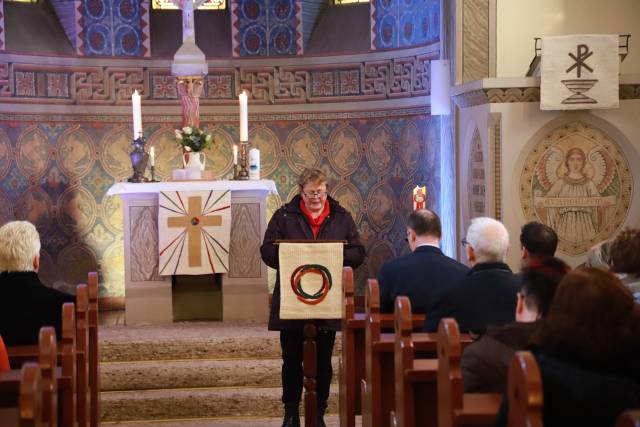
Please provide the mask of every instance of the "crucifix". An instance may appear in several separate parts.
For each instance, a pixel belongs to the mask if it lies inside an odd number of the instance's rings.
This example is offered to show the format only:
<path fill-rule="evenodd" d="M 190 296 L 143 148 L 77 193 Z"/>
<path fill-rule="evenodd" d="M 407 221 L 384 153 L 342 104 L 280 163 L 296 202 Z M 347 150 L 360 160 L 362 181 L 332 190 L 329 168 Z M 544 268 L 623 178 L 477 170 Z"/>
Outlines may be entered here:
<path fill-rule="evenodd" d="M 173 0 L 174 5 L 182 10 L 183 41 L 190 37 L 195 40 L 194 11 L 196 9 L 203 4 L 205 0 Z"/>
<path fill-rule="evenodd" d="M 221 226 L 223 218 L 219 215 L 212 215 L 208 216 L 203 214 L 202 197 L 188 197 L 188 210 L 185 216 L 177 217 L 169 217 L 167 220 L 167 227 L 185 227 L 187 230 L 189 267 L 201 267 L 201 241 L 202 227 L 213 226 Z"/>

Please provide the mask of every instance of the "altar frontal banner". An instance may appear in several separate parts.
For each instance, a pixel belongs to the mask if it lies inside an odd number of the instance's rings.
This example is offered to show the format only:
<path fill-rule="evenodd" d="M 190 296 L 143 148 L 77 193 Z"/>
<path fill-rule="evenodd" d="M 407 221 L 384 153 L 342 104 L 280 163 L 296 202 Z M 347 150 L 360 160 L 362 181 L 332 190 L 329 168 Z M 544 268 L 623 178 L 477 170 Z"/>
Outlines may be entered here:
<path fill-rule="evenodd" d="M 619 104 L 619 70 L 618 35 L 571 35 L 570 36 L 542 37 L 541 77 L 541 110 L 564 110 L 617 108 Z"/>
<path fill-rule="evenodd" d="M 281 243 L 279 247 L 280 297 L 280 319 L 340 319 L 342 314 L 342 287 L 343 243 Z"/>
<path fill-rule="evenodd" d="M 189 192 L 175 191 L 159 192 L 158 228 L 159 244 L 159 275 L 197 275 L 228 272 L 231 216 L 231 191 L 197 191 Z"/>

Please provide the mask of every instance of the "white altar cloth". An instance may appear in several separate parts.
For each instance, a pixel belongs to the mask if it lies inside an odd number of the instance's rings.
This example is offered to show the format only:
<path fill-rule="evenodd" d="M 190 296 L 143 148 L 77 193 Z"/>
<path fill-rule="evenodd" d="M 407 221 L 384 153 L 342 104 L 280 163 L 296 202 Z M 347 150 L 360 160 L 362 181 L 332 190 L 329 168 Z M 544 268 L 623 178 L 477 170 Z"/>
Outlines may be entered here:
<path fill-rule="evenodd" d="M 232 180 L 199 180 L 197 181 L 172 181 L 162 182 L 134 183 L 124 182 L 116 183 L 110 187 L 106 194 L 110 196 L 128 194 L 153 193 L 158 193 L 162 191 L 207 191 L 211 190 L 252 191 L 266 191 L 271 194 L 278 194 L 274 180 L 246 180 L 242 181 Z"/>

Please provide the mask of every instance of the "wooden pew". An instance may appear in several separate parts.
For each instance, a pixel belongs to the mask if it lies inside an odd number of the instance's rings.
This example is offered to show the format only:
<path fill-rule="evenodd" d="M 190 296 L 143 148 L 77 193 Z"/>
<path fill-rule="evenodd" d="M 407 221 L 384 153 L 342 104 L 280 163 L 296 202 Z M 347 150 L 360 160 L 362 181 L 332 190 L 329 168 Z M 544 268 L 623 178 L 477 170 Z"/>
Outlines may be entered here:
<path fill-rule="evenodd" d="M 524 351 L 519 351 L 514 354 L 510 364 L 508 382 L 508 394 L 509 402 L 508 427 L 543 427 L 543 418 L 542 414 L 543 402 L 543 393 L 542 382 L 539 367 L 534 357 L 530 352 Z"/>
<path fill-rule="evenodd" d="M 356 313 L 355 296 L 355 286 L 353 278 L 353 272 L 349 267 L 345 267 L 343 273 L 343 303 L 342 326 L 342 351 L 339 362 L 339 383 L 340 387 L 339 398 L 340 423 L 341 427 L 355 427 L 355 416 L 362 413 L 361 402 L 361 382 L 365 375 L 365 353 L 364 349 L 365 331 L 365 313 Z M 387 329 L 392 330 L 394 326 L 393 314 L 380 314 L 380 321 L 381 329 Z M 418 314 L 413 316 L 413 325 L 415 329 L 422 330 L 426 316 Z"/>
<path fill-rule="evenodd" d="M 43 392 L 40 368 L 37 363 L 31 362 L 27 362 L 22 366 L 21 373 L 21 377 L 19 389 L 19 427 L 40 427 L 45 425 L 42 420 L 42 411 L 43 407 L 42 398 Z"/>
<path fill-rule="evenodd" d="M 98 302 L 99 287 L 98 282 L 98 276 L 96 272 L 90 272 L 88 275 L 88 290 L 89 302 L 88 309 L 89 355 L 89 377 L 90 399 L 90 427 L 97 427 L 99 423 L 99 393 L 100 389 L 98 333 L 98 315 L 99 311 Z"/>
<path fill-rule="evenodd" d="M 77 385 L 76 396 L 77 394 L 77 417 L 78 427 L 87 427 L 89 418 L 89 401 L 87 397 L 89 392 L 88 373 L 89 375 L 89 361 L 88 344 L 89 340 L 88 331 L 88 317 L 89 299 L 88 286 L 85 284 L 81 284 L 76 287 L 76 363 Z"/>
<path fill-rule="evenodd" d="M 443 318 L 440 323 L 438 329 L 438 375 L 437 379 L 438 401 L 438 427 L 469 426 L 488 426 L 493 425 L 501 403 L 502 394 L 464 394 L 460 363 L 462 348 L 458 326 L 456 320 L 449 318 Z"/>

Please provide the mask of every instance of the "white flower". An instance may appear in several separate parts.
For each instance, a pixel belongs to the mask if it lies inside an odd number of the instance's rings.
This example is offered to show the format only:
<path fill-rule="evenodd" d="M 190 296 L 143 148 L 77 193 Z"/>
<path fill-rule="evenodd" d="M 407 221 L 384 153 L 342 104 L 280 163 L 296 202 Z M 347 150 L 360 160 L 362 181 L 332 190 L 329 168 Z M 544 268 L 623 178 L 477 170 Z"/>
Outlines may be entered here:
<path fill-rule="evenodd" d="M 182 132 L 186 135 L 190 135 L 192 132 L 192 128 L 189 126 L 187 126 L 182 128 Z"/>
<path fill-rule="evenodd" d="M 192 149 L 188 146 L 184 146 L 184 150 L 188 152 L 192 151 L 190 150 Z"/>
<path fill-rule="evenodd" d="M 175 133 L 175 135 L 178 140 L 182 139 L 182 134 L 179 129 L 178 131 L 176 128 Z"/>
<path fill-rule="evenodd" d="M 206 134 L 205 139 L 206 142 L 210 142 L 212 139 L 212 135 L 210 134 Z"/>

